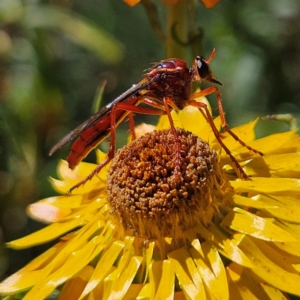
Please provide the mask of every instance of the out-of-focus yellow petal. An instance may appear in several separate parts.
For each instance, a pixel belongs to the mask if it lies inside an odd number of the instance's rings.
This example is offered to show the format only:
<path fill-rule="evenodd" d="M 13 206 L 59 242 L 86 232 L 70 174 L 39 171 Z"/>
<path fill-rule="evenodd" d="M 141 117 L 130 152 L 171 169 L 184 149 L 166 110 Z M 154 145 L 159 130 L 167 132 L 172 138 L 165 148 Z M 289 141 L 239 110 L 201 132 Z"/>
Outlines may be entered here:
<path fill-rule="evenodd" d="M 72 253 L 64 262 L 60 268 L 52 273 L 45 277 L 34 286 L 23 299 L 25 300 L 34 299 L 43 299 L 47 296 L 57 287 L 73 276 L 77 273 L 90 262 L 92 253 L 95 248 L 95 244 L 93 240 L 89 241 L 83 248 L 77 251 Z"/>
<path fill-rule="evenodd" d="M 178 112 L 178 114 L 181 120 L 183 128 L 186 130 L 191 132 L 199 136 L 199 133 L 203 132 L 204 128 L 206 128 L 207 124 L 207 122 L 198 108 L 191 106 L 187 106 L 182 110 Z"/>
<path fill-rule="evenodd" d="M 178 279 L 179 283 L 181 287 L 184 292 L 187 299 L 206 299 L 206 295 L 204 287 L 199 273 L 194 263 L 192 258 L 188 252 L 185 248 L 180 248 L 169 253 L 168 252 L 168 257 L 174 267 L 175 273 Z"/>
<path fill-rule="evenodd" d="M 51 261 L 57 252 L 61 249 L 60 245 L 55 245 L 57 246 L 51 248 L 36 258 L 23 268 L 6 279 L 0 283 L 0 293 L 9 294 L 21 292 L 28 289 L 39 281 L 45 275 L 46 271 L 41 268 Z"/>
<path fill-rule="evenodd" d="M 258 119 L 254 120 L 254 121 L 232 128 L 231 131 L 238 136 L 241 140 L 247 144 L 255 139 L 255 127 L 258 121 Z M 225 133 L 222 133 L 222 139 L 226 146 L 232 151 L 236 149 L 243 148 L 245 148 L 229 134 L 227 132 L 223 132 Z M 250 151 L 246 149 L 241 150 L 244 151 Z"/>
<path fill-rule="evenodd" d="M 50 177 L 50 182 L 55 190 L 62 194 L 67 194 L 72 187 L 79 182 L 84 179 L 95 169 L 96 165 L 94 164 L 82 162 L 72 171 L 68 166 L 67 161 L 61 160 L 58 166 L 58 176 L 63 180 L 57 180 Z M 95 176 L 77 189 L 72 193 L 76 195 L 76 191 L 83 193 L 83 191 L 93 190 L 94 191 L 98 189 L 103 189 L 105 188 L 107 172 L 107 166 L 99 172 L 97 176 Z"/>
<path fill-rule="evenodd" d="M 87 266 L 86 266 L 76 274 L 69 280 L 64 284 L 59 297 L 60 300 L 77 300 L 82 292 L 87 283 L 91 276 L 94 270 L 94 268 L 89 265 Z"/>
<path fill-rule="evenodd" d="M 64 273 L 63 267 L 70 268 L 69 264 L 65 266 L 65 262 L 70 260 L 73 261 L 72 255 L 76 255 L 75 260 L 81 254 L 80 250 L 84 248 L 88 237 L 99 228 L 99 224 L 91 221 L 91 224 L 87 225 L 85 230 L 79 233 L 71 233 L 67 236 L 64 237 L 64 242 L 61 242 L 55 245 L 42 255 L 31 262 L 24 268 L 20 272 L 16 273 L 17 277 L 14 275 L 3 282 L 3 292 L 10 293 L 26 289 L 35 284 L 41 284 L 42 285 L 46 282 L 41 283 L 40 281 L 48 276 L 52 276 L 51 271 L 56 270 L 58 271 L 53 276 L 64 276 L 60 274 Z M 84 268 L 92 258 L 98 254 L 102 247 L 101 244 L 93 251 L 91 258 L 85 255 L 81 262 Z M 42 292 L 46 293 L 50 293 L 55 286 L 48 287 Z M 101 237 L 97 237 L 89 242 L 96 245 L 95 240 L 101 242 Z M 94 219 L 99 219 L 96 215 Z M 72 272 L 71 268 L 68 272 Z"/>
<path fill-rule="evenodd" d="M 279 195 L 296 196 L 300 194 L 300 180 L 292 178 L 261 178 L 252 178 L 248 182 L 247 180 L 243 180 L 229 181 L 234 188 L 237 193 L 247 192 L 256 194 L 260 193 L 272 195 Z"/>
<path fill-rule="evenodd" d="M 58 221 L 63 218 L 70 214 L 72 210 L 68 208 L 64 208 L 51 205 L 50 204 L 37 202 L 37 203 L 32 204 L 27 207 L 27 211 L 29 215 L 29 216 L 38 221 L 45 223 L 50 223 Z"/>
<path fill-rule="evenodd" d="M 43 243 L 48 242 L 74 229 L 83 225 L 84 218 L 76 218 L 78 219 L 73 219 L 67 222 L 61 223 L 54 223 L 42 229 L 24 237 L 13 241 L 6 244 L 8 247 L 16 249 L 22 249 L 42 244 Z"/>
<path fill-rule="evenodd" d="M 292 294 L 300 296 L 300 276 L 298 272 L 289 264 L 275 251 L 269 246 L 267 242 L 251 238 L 244 235 L 236 235 L 243 237 L 239 241 L 239 246 L 243 251 L 251 260 L 256 267 L 249 270 L 250 274 L 257 276 L 261 281 L 266 283 L 274 287 Z"/>
<path fill-rule="evenodd" d="M 139 138 L 147 133 L 151 132 L 155 130 L 156 130 L 156 126 L 150 124 L 142 123 L 140 124 L 134 128 L 135 134 L 137 139 Z M 133 141 L 132 140 L 132 136 L 130 134 L 129 136 L 129 142 Z"/>
<path fill-rule="evenodd" d="M 225 217 L 220 224 L 222 227 L 228 231 L 230 229 L 253 236 L 257 238 L 269 241 L 278 242 L 295 241 L 295 238 L 286 231 L 283 230 L 279 227 L 273 224 L 270 220 L 257 216 L 239 208 L 234 208 L 234 210 L 228 213 Z"/>
<path fill-rule="evenodd" d="M 194 247 L 189 250 L 196 264 L 201 275 L 203 281 L 206 285 L 211 296 L 211 298 L 220 299 L 229 299 L 229 294 L 227 280 L 225 272 L 224 264 L 219 255 L 218 251 L 207 242 L 200 243 L 197 243 L 198 247 L 194 243 Z"/>
<path fill-rule="evenodd" d="M 164 115 L 160 117 L 158 123 L 156 127 L 156 130 L 160 130 L 169 129 L 170 127 L 170 125 L 169 120 L 167 115 Z M 171 114 L 174 124 L 175 127 L 181 128 L 183 127 L 180 119 L 177 112 L 173 110 L 171 113 Z"/>
<path fill-rule="evenodd" d="M 24 269 L 22 269 L 12 275 L 0 283 L 0 293 L 3 294 L 7 295 L 21 292 L 26 290 L 33 286 L 44 276 L 44 270 L 28 271 Z"/>

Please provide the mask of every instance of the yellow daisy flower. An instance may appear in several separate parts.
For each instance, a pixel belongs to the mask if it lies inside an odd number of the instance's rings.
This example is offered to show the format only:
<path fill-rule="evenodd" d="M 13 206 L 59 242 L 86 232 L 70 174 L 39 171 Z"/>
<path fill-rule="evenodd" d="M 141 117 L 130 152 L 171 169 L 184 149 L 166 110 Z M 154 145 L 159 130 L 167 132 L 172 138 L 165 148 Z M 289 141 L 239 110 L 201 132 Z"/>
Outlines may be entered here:
<path fill-rule="evenodd" d="M 58 166 L 59 180 L 51 179 L 52 184 L 61 195 L 45 199 L 29 206 L 28 211 L 31 216 L 39 220 L 50 223 L 46 228 L 8 244 L 12 249 L 22 249 L 60 238 L 58 243 L 0 284 L 0 294 L 13 295 L 24 293 L 24 299 L 44 299 L 56 289 L 60 289 L 59 299 L 287 299 L 286 293 L 300 296 L 300 213 L 299 209 L 300 193 L 300 173 L 299 138 L 296 131 L 275 134 L 255 140 L 254 128 L 257 120 L 232 129 L 248 145 L 263 152 L 264 156 L 256 156 L 224 133 L 223 139 L 252 181 L 245 181 L 238 178 L 229 160 L 216 141 L 211 129 L 198 110 L 190 106 L 178 113 L 171 112 L 177 129 L 181 154 L 180 174 L 174 175 L 174 136 L 170 134 L 168 121 L 165 116 L 161 117 L 155 131 L 145 135 L 119 150 L 109 169 L 104 169 L 88 183 L 74 191 L 72 195 L 66 196 L 68 189 L 89 174 L 94 168 L 94 164 L 82 163 L 73 171 L 69 170 L 66 162 L 62 161 Z M 215 123 L 220 129 L 220 118 L 215 118 Z M 148 131 L 148 127 L 141 127 L 139 132 Z M 99 159 L 103 160 L 104 154 L 99 151 Z"/>

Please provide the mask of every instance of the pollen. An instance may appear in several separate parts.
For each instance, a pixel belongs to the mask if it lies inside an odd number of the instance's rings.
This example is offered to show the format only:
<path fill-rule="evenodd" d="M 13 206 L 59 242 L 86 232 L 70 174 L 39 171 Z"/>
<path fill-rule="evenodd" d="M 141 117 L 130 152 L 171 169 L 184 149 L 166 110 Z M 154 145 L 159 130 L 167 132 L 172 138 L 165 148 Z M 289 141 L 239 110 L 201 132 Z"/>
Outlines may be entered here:
<path fill-rule="evenodd" d="M 111 213 L 121 224 L 127 234 L 156 239 L 161 235 L 181 238 L 181 232 L 190 228 L 200 222 L 207 227 L 226 200 L 224 196 L 229 186 L 227 179 L 221 168 L 215 151 L 210 149 L 208 144 L 195 135 L 182 129 L 176 129 L 177 133 L 180 152 L 180 172 L 175 172 L 176 156 L 178 149 L 173 133 L 169 130 L 151 132 L 134 141 L 118 151 L 113 160 L 108 174 L 108 199 L 112 209 Z"/>

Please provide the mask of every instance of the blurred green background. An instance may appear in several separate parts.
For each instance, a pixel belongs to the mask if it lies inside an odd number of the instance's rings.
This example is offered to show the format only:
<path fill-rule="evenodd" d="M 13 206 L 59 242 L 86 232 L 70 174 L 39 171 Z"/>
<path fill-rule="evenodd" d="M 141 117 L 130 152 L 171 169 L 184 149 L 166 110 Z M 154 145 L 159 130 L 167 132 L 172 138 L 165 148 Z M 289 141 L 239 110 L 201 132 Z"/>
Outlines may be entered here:
<path fill-rule="evenodd" d="M 156 7 L 160 24 L 164 33 L 169 12 L 163 2 L 146 0 L 131 8 L 120 0 L 55 0 L 49 1 L 27 0 L 0 0 L 0 239 L 2 243 L 18 238 L 38 229 L 43 225 L 29 219 L 26 214 L 26 206 L 35 201 L 55 194 L 48 181 L 49 176 L 55 177 L 58 160 L 67 158 L 69 146 L 65 147 L 49 158 L 48 154 L 50 149 L 61 137 L 90 116 L 97 89 L 103 80 L 107 80 L 101 106 L 108 103 L 142 78 L 145 69 L 149 68 L 151 63 L 166 58 L 166 51 L 163 34 L 157 35 L 149 22 L 149 13 L 152 18 L 156 16 L 150 8 Z M 194 53 L 208 57 L 213 48 L 217 48 L 217 54 L 210 66 L 224 86 L 220 88 L 228 121 L 231 127 L 261 116 L 282 113 L 291 113 L 297 119 L 300 113 L 300 0 L 231 0 L 224 0 L 212 9 L 207 9 L 199 2 L 195 3 L 194 20 L 189 20 L 195 30 L 188 46 L 191 50 L 186 58 L 190 67 Z M 47 245 L 17 252 L 0 247 L 0 280 L 17 270 L 48 246 Z M 259 124 L 260 135 L 275 130 L 287 130 L 290 126 L 274 121 L 264 121 Z M 128 128 L 126 122 L 119 129 L 118 147 L 125 143 L 126 132 Z M 136 124 L 143 122 L 156 122 L 157 118 L 143 115 L 136 118 Z M 212 107 L 216 107 L 214 96 L 210 96 Z M 95 161 L 94 153 L 86 161 Z M 107 143 L 103 143 L 102 149 L 107 149 Z M 154 20 L 157 32 L 158 22 Z"/>

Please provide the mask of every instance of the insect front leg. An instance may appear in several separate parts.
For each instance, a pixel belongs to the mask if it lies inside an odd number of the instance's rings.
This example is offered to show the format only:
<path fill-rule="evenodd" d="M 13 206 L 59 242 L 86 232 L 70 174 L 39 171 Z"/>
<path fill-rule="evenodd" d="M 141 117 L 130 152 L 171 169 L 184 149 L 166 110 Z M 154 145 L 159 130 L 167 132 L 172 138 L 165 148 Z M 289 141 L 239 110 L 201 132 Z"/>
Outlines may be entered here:
<path fill-rule="evenodd" d="M 203 113 L 202 109 L 204 109 L 206 117 L 207 120 L 210 125 L 217 140 L 226 153 L 234 164 L 237 170 L 240 177 L 245 180 L 250 180 L 250 179 L 244 171 L 241 166 L 231 152 L 223 142 L 220 134 L 214 123 L 213 119 L 210 113 L 206 104 L 201 102 L 198 102 L 194 100 L 190 100 L 186 102 L 188 103 L 186 104 L 199 108 L 199 109 L 203 115 Z"/>
<path fill-rule="evenodd" d="M 217 87 L 209 87 L 199 92 L 195 93 L 191 96 L 191 99 L 196 99 L 194 98 L 206 96 L 213 93 L 216 93 L 217 98 L 217 102 L 219 113 L 221 120 L 221 125 L 223 129 L 237 141 L 244 147 L 253 152 L 262 156 L 263 156 L 263 153 L 249 146 L 238 137 L 235 133 L 231 131 L 228 125 L 225 117 L 225 113 L 223 107 L 221 95 Z M 219 131 L 217 135 L 220 135 Z M 198 104 L 199 102 L 194 101 Z"/>
<path fill-rule="evenodd" d="M 163 100 L 164 105 L 166 114 L 167 114 L 169 121 L 171 130 L 175 140 L 176 151 L 175 160 L 175 167 L 174 172 L 175 178 L 178 178 L 178 175 L 180 175 L 181 155 L 180 152 L 180 142 L 178 137 L 177 132 L 175 128 L 174 122 L 171 115 L 170 106 L 173 108 L 174 104 L 174 102 L 171 98 L 167 97 L 164 97 Z"/>

